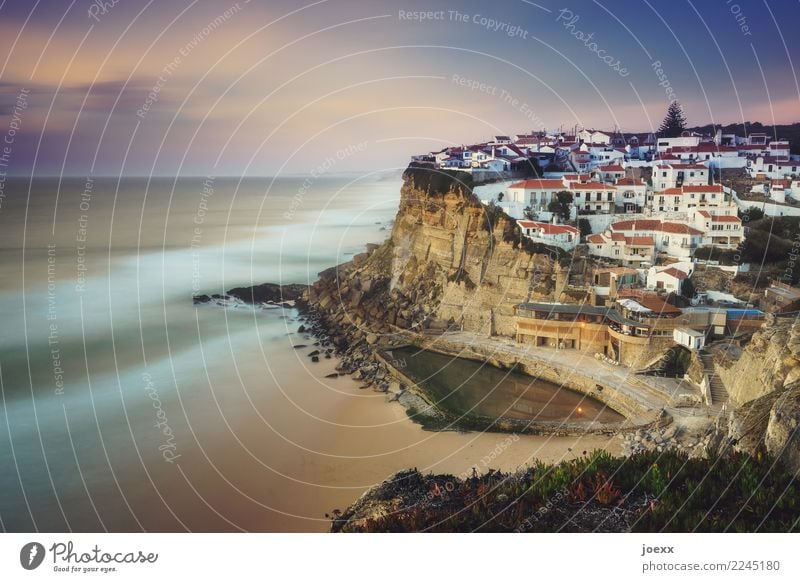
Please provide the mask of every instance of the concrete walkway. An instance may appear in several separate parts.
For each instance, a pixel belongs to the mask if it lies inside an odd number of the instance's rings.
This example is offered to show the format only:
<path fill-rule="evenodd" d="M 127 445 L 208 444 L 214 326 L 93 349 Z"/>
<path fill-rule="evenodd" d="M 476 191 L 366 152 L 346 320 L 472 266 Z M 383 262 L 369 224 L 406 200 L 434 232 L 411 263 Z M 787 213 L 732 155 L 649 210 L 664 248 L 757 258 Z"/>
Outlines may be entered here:
<path fill-rule="evenodd" d="M 684 394 L 700 399 L 700 390 L 680 379 L 655 377 L 634 374 L 632 369 L 622 366 L 617 366 L 595 358 L 593 354 L 572 350 L 563 350 L 519 344 L 508 338 L 484 336 L 470 332 L 447 332 L 428 339 L 433 348 L 440 342 L 443 348 L 459 347 L 464 350 L 476 349 L 487 353 L 508 356 L 524 362 L 538 361 L 565 370 L 564 381 L 568 383 L 572 375 L 591 378 L 596 383 L 613 387 L 655 414 L 663 408 L 680 424 L 695 425 L 708 423 L 719 412 L 703 406 L 692 408 L 677 408 L 672 405 L 676 398 Z"/>

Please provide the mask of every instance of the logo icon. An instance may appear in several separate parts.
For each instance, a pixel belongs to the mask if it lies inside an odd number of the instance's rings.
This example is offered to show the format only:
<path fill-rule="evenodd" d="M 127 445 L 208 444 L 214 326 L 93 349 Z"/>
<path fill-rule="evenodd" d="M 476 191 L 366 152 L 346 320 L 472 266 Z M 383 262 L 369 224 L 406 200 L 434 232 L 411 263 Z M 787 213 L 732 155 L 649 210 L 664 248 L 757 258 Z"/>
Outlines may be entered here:
<path fill-rule="evenodd" d="M 20 562 L 23 568 L 27 570 L 33 570 L 40 566 L 45 557 L 45 549 L 43 545 L 37 542 L 29 542 L 23 546 L 20 552 Z"/>

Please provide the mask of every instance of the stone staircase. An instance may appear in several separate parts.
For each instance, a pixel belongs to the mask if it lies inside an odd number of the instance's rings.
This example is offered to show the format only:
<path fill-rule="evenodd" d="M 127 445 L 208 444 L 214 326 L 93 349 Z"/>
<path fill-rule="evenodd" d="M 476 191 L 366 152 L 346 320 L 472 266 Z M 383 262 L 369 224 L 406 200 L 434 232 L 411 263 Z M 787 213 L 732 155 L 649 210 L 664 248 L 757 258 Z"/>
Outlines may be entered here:
<path fill-rule="evenodd" d="M 713 405 L 728 403 L 729 395 L 721 379 L 715 371 L 713 361 L 713 355 L 709 353 L 701 353 L 700 358 L 703 364 L 705 373 L 708 377 L 712 401 Z"/>

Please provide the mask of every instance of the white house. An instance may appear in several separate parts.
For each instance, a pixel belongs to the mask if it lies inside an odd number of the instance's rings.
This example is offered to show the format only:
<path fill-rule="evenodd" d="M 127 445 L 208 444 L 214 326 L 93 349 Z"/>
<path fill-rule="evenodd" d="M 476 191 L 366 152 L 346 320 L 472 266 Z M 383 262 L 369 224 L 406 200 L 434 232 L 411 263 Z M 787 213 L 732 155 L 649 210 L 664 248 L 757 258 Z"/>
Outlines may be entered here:
<path fill-rule="evenodd" d="M 615 212 L 616 191 L 616 187 L 612 185 L 602 184 L 598 182 L 588 182 L 586 183 L 569 183 L 569 190 L 573 195 L 573 204 L 579 211 L 599 213 L 604 213 L 606 214 Z"/>
<path fill-rule="evenodd" d="M 690 258 L 695 250 L 702 242 L 703 232 L 686 224 L 656 219 L 635 219 L 615 222 L 609 226 L 610 233 L 622 234 L 627 237 L 642 236 L 652 237 L 655 242 L 655 250 L 676 258 Z"/>
<path fill-rule="evenodd" d="M 680 327 L 673 330 L 673 339 L 676 343 L 694 351 L 697 351 L 703 348 L 705 343 L 705 335 L 703 332 L 684 327 Z"/>
<path fill-rule="evenodd" d="M 666 138 L 658 138 L 656 144 L 656 148 L 658 152 L 665 152 L 673 147 L 688 146 L 694 147 L 700 143 L 701 135 L 689 132 L 684 132 L 680 137 Z"/>
<path fill-rule="evenodd" d="M 669 164 L 659 163 L 653 166 L 652 175 L 653 190 L 659 191 L 679 187 L 686 185 L 704 185 L 708 184 L 709 178 L 709 168 L 704 165 L 691 163 L 677 164 Z"/>
<path fill-rule="evenodd" d="M 585 143 L 610 144 L 611 136 L 605 133 L 595 130 L 588 130 L 584 129 L 576 133 L 576 139 Z"/>
<path fill-rule="evenodd" d="M 795 176 L 800 175 L 800 161 L 791 159 L 787 157 L 779 158 L 772 156 L 758 156 L 748 161 L 747 169 L 749 174 L 753 177 L 761 177 L 773 179 L 781 179 L 790 176 Z"/>
<path fill-rule="evenodd" d="M 518 220 L 517 223 L 522 230 L 523 234 L 532 240 L 546 244 L 560 247 L 565 250 L 573 250 L 579 240 L 580 236 L 578 229 L 569 225 L 557 224 L 553 224 L 545 222 L 526 220 Z"/>
<path fill-rule="evenodd" d="M 618 180 L 625 177 L 625 168 L 619 164 L 610 164 L 608 165 L 602 165 L 595 168 L 593 173 L 597 177 L 598 181 L 613 184 Z"/>
<path fill-rule="evenodd" d="M 531 179 L 514 183 L 508 187 L 508 197 L 510 201 L 519 203 L 529 207 L 535 212 L 540 211 L 546 211 L 548 206 L 551 201 L 555 200 L 558 192 L 568 189 L 563 180 L 559 179 Z"/>
<path fill-rule="evenodd" d="M 695 226 L 704 232 L 701 243 L 704 246 L 715 246 L 725 248 L 735 248 L 742 242 L 744 235 L 741 219 L 735 215 L 721 215 L 713 214 L 707 210 L 697 210 L 692 213 L 692 220 Z"/>
<path fill-rule="evenodd" d="M 646 285 L 648 289 L 657 289 L 680 294 L 683 282 L 690 277 L 690 273 L 673 266 L 662 266 L 658 267 L 654 266 L 647 271 Z"/>
<path fill-rule="evenodd" d="M 601 233 L 587 235 L 586 240 L 588 252 L 591 255 L 620 261 L 624 266 L 640 267 L 644 264 L 653 264 L 655 255 L 655 242 L 652 236 L 626 236 L 621 233 L 615 233 L 608 230 Z"/>
<path fill-rule="evenodd" d="M 632 178 L 617 179 L 615 184 L 616 190 L 615 204 L 618 212 L 620 209 L 624 212 L 641 212 L 647 203 L 647 185 L 643 179 L 636 180 Z"/>

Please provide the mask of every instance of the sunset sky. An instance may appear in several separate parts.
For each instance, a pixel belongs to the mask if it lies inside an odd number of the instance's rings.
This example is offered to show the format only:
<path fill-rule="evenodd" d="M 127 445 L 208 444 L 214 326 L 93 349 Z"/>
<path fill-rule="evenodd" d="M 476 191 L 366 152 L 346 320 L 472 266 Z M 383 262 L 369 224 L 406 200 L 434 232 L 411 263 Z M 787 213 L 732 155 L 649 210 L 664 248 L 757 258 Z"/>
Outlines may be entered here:
<path fill-rule="evenodd" d="M 0 75 L 0 134 L 11 135 L 9 174 L 132 175 L 265 175 L 307 173 L 326 163 L 331 172 L 391 169 L 405 165 L 410 154 L 483 139 L 494 134 L 577 126 L 644 131 L 657 127 L 673 94 L 683 105 L 690 125 L 750 121 L 783 123 L 800 121 L 800 88 L 795 70 L 800 61 L 796 0 L 769 1 L 555 2 L 551 1 L 453 2 L 323 0 L 307 4 L 297 1 L 121 0 L 103 10 L 88 0 L 8 1 L 0 9 L 0 45 L 4 59 Z M 431 20 L 413 20 L 408 13 L 434 10 Z M 25 108 L 14 109 L 23 88 Z M 653 62 L 660 62 L 663 75 L 657 76 Z M 482 90 L 469 88 L 472 81 L 484 84 Z"/>

